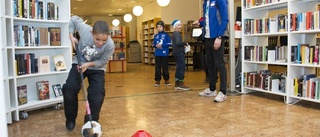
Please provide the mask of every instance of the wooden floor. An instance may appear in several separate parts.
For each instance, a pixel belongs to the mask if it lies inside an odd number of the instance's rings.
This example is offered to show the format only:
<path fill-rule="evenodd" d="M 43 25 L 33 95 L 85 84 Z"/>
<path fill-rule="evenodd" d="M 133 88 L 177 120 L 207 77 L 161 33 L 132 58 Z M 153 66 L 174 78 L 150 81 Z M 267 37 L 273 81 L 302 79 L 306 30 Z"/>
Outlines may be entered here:
<path fill-rule="evenodd" d="M 106 97 L 102 109 L 99 123 L 102 125 L 103 137 L 131 137 L 137 130 L 145 130 L 154 137 L 256 137 L 260 136 L 267 137 L 316 137 L 320 136 L 320 112 L 319 108 L 320 104 L 315 104 L 308 102 L 299 102 L 294 105 L 288 105 L 283 102 L 283 97 L 257 92 L 235 96 L 229 96 L 225 102 L 219 103 L 213 103 L 213 97 L 199 97 L 198 92 L 209 86 L 204 83 L 204 71 L 186 71 L 186 85 L 191 87 L 192 91 L 175 91 L 172 86 L 167 88 L 163 83 L 160 87 L 154 87 L 154 66 L 139 64 L 128 64 L 128 72 L 124 73 L 108 73 L 106 76 Z M 83 98 L 79 101 L 81 105 L 79 109 L 76 128 L 72 131 L 67 131 L 65 127 L 65 119 L 63 109 L 57 110 L 50 108 L 41 109 L 28 112 L 30 118 L 8 125 L 8 132 L 10 137 L 74 137 L 81 136 L 80 132 L 83 125 L 83 115 L 85 110 Z M 171 81 L 173 84 L 174 75 L 174 71 L 170 70 Z"/>

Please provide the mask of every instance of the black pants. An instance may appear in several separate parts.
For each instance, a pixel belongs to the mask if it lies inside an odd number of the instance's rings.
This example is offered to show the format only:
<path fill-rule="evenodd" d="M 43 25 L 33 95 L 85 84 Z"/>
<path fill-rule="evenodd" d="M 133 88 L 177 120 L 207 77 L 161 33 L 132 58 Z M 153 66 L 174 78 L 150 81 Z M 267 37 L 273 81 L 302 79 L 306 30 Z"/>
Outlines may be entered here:
<path fill-rule="evenodd" d="M 155 81 L 160 81 L 161 79 L 161 69 L 162 71 L 162 76 L 164 80 L 169 80 L 168 62 L 168 58 L 170 57 L 167 56 L 155 56 Z"/>
<path fill-rule="evenodd" d="M 104 75 L 105 77 L 105 72 L 102 70 L 91 70 L 87 69 L 83 74 L 84 78 L 88 78 L 89 85 L 87 89 L 88 91 L 88 99 L 90 106 L 92 118 L 93 121 L 98 121 L 99 119 L 99 114 L 104 100 L 105 94 L 105 80 Z M 80 75 L 77 69 L 77 64 L 72 64 L 72 66 L 65 84 L 64 83 L 63 88 L 64 106 L 65 116 L 67 120 L 75 120 L 77 116 L 78 110 L 78 95 L 79 91 L 81 88 L 81 80 Z M 85 107 L 85 104 L 80 104 L 84 107 Z"/>
<path fill-rule="evenodd" d="M 205 61 L 208 68 L 209 77 L 210 81 L 209 86 L 210 90 L 212 91 L 216 90 L 217 72 L 219 72 L 220 76 L 220 91 L 222 91 L 222 93 L 226 94 L 227 78 L 226 80 L 227 76 L 225 65 L 224 56 L 224 42 L 225 42 L 222 38 L 221 43 L 221 45 L 218 50 L 215 50 L 213 46 L 214 44 L 215 39 L 205 39 Z"/>

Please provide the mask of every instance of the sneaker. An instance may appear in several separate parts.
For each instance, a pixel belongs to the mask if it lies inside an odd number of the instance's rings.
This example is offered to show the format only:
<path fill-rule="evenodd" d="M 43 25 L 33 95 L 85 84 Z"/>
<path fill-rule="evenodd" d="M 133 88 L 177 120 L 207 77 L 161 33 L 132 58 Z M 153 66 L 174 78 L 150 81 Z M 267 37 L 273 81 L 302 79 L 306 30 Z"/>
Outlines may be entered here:
<path fill-rule="evenodd" d="M 214 102 L 222 102 L 226 100 L 227 98 L 228 97 L 221 92 L 220 91 L 216 97 L 215 96 Z"/>
<path fill-rule="evenodd" d="M 154 86 L 157 87 L 161 86 L 160 85 L 160 81 L 156 81 Z"/>
<path fill-rule="evenodd" d="M 190 87 L 187 86 L 183 83 L 185 82 L 178 82 L 180 83 L 178 87 L 179 90 L 186 90 L 184 91 L 189 90 L 190 90 Z"/>
<path fill-rule="evenodd" d="M 216 90 L 212 91 L 211 92 L 209 88 L 206 88 L 204 91 L 200 92 L 199 91 L 199 96 L 217 96 L 217 94 Z"/>
<path fill-rule="evenodd" d="M 173 89 L 177 89 L 175 90 L 179 89 L 180 82 L 179 81 L 175 81 L 175 88 Z"/>
<path fill-rule="evenodd" d="M 166 87 L 167 86 L 171 86 L 171 84 L 167 79 L 165 82 Z"/>

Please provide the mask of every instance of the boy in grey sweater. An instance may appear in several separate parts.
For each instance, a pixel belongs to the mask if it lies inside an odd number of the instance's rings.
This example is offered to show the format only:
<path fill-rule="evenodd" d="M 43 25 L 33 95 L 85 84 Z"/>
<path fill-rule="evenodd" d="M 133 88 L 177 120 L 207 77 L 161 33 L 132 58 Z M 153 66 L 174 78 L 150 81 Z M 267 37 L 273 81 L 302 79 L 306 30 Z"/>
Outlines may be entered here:
<path fill-rule="evenodd" d="M 64 84 L 62 89 L 63 93 L 64 101 L 64 108 L 66 120 L 66 128 L 70 130 L 74 129 L 76 123 L 75 120 L 77 116 L 78 108 L 78 94 L 81 87 L 81 80 L 79 72 L 80 68 L 82 70 L 84 78 L 88 77 L 89 86 L 87 90 L 88 92 L 88 100 L 90 105 L 92 120 L 98 122 L 99 118 L 99 114 L 104 100 L 105 94 L 105 78 L 106 64 L 109 58 L 113 53 L 115 48 L 114 43 L 109 34 L 109 28 L 108 24 L 104 21 L 97 21 L 92 27 L 84 23 L 82 19 L 77 16 L 72 16 L 69 25 L 69 37 L 71 41 L 73 48 L 79 48 L 80 53 L 81 66 L 78 65 L 77 57 L 73 57 L 72 66 L 65 84 Z M 80 40 L 76 39 L 72 34 L 76 31 L 80 34 Z M 85 124 L 88 119 L 85 118 Z"/>
<path fill-rule="evenodd" d="M 187 43 L 182 41 L 182 37 L 180 33 L 182 29 L 182 24 L 180 20 L 174 20 L 172 23 L 174 30 L 172 38 L 172 45 L 173 49 L 172 53 L 174 57 L 176 66 L 175 77 L 175 89 L 182 90 L 190 90 L 190 87 L 186 86 L 185 83 L 184 79 L 185 77 L 185 66 L 186 68 L 185 61 L 185 47 L 190 44 Z"/>

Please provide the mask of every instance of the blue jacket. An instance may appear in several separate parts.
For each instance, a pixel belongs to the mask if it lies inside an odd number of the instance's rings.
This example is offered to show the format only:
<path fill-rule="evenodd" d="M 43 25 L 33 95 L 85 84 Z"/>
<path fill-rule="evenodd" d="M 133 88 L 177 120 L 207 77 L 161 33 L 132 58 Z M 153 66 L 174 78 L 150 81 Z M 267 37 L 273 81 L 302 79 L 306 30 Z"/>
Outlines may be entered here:
<path fill-rule="evenodd" d="M 209 18 L 210 38 L 215 38 L 219 36 L 224 36 L 225 31 L 227 27 L 229 21 L 228 18 L 228 1 L 226 0 L 204 0 L 203 7 L 203 16 L 199 21 L 200 23 L 200 27 L 203 27 L 203 35 L 204 37 L 206 32 L 205 29 L 205 25 L 207 25 L 205 20 L 206 20 L 205 16 L 207 1 L 210 1 L 209 8 Z M 220 24 L 219 21 L 219 13 L 221 15 Z"/>
<path fill-rule="evenodd" d="M 160 32 L 154 36 L 154 39 L 152 47 L 156 48 L 155 49 L 154 55 L 157 56 L 168 56 L 169 54 L 169 46 L 171 46 L 171 39 L 169 35 L 167 33 L 163 32 Z M 157 48 L 156 45 L 162 42 L 162 48 Z"/>

